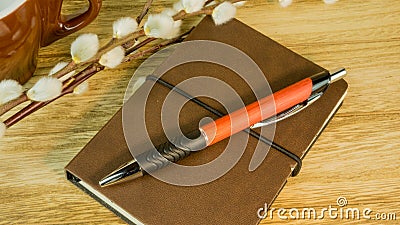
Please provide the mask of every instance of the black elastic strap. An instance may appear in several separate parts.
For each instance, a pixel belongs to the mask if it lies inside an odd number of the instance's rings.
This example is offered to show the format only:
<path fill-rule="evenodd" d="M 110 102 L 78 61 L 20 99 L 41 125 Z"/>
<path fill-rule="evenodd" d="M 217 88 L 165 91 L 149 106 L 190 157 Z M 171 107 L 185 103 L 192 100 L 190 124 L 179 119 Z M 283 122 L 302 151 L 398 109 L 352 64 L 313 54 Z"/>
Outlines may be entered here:
<path fill-rule="evenodd" d="M 291 152 L 283 147 L 259 134 L 253 130 L 249 128 L 242 130 L 257 139 L 277 150 L 295 161 L 296 161 L 297 165 L 296 166 L 292 172 L 291 176 L 293 177 L 298 175 L 301 169 L 302 165 L 302 160 L 295 154 Z M 204 108 L 215 115 L 220 117 L 224 116 L 224 114 L 218 110 L 205 103 L 197 98 L 194 97 L 181 89 L 178 88 L 164 80 L 153 75 L 146 76 L 146 80 L 151 80 L 156 82 L 170 89 L 187 98 L 191 101 L 195 103 Z"/>

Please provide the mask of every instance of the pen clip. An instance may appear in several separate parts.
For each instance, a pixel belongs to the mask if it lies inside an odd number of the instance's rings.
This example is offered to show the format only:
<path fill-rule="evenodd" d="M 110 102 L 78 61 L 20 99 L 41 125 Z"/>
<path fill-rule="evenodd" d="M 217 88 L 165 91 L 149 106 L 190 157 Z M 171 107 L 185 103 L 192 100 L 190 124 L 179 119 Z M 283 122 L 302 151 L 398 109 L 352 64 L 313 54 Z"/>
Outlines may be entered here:
<path fill-rule="evenodd" d="M 323 93 L 316 93 L 318 94 L 312 96 L 307 100 L 292 107 L 278 114 L 274 117 L 269 118 L 259 122 L 251 126 L 250 128 L 253 129 L 269 125 L 281 121 L 298 113 L 313 103 L 322 96 Z"/>

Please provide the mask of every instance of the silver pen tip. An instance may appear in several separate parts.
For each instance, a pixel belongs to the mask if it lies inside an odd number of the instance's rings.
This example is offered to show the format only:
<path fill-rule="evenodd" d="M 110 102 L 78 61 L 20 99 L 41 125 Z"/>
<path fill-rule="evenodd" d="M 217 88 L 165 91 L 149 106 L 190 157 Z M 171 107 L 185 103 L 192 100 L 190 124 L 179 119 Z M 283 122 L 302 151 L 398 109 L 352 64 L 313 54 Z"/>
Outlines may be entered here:
<path fill-rule="evenodd" d="M 122 165 L 112 172 L 99 181 L 99 185 L 102 187 L 108 186 L 110 185 L 135 179 L 139 177 L 143 176 L 143 172 L 140 166 L 135 159 L 130 161 Z"/>

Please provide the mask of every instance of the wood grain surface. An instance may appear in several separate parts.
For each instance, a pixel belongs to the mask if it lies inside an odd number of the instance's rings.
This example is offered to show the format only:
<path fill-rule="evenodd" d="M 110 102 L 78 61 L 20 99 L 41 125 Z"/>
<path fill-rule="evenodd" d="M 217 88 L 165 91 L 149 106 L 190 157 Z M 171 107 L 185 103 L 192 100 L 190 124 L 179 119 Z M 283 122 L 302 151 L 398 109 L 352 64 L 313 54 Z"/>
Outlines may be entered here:
<path fill-rule="evenodd" d="M 347 67 L 349 91 L 342 107 L 313 147 L 304 161 L 304 166 L 299 176 L 290 179 L 272 207 L 285 209 L 311 207 L 319 210 L 330 205 L 337 206 L 336 201 L 339 196 L 347 197 L 348 207 L 370 208 L 372 218 L 378 213 L 396 213 L 397 221 L 332 219 L 327 216 L 322 220 L 280 220 L 275 213 L 273 219 L 262 220 L 260 224 L 398 224 L 400 220 L 400 109 L 399 105 L 400 89 L 400 3 L 396 0 L 367 0 L 339 1 L 332 5 L 325 5 L 322 0 L 295 1 L 288 8 L 281 8 L 277 2 L 272 0 L 253 0 L 238 11 L 237 18 L 298 53 L 326 68 Z M 64 167 L 110 118 L 122 105 L 125 88 L 134 72 L 143 59 L 112 70 L 103 71 L 90 79 L 90 91 L 81 96 L 67 96 L 35 113 L 11 128 L 0 142 L 0 224 L 125 224 L 119 218 L 66 180 L 64 173 Z M 99 17 L 88 27 L 41 50 L 37 70 L 27 87 L 37 80 L 41 75 L 46 75 L 52 66 L 60 61 L 69 59 L 69 45 L 78 34 L 89 32 L 97 33 L 104 44 L 110 37 L 112 22 L 118 17 L 130 15 L 136 17 L 141 10 L 145 0 L 103 0 L 104 4 Z M 64 0 L 65 12 L 71 12 L 85 5 L 83 0 Z M 158 12 L 171 5 L 172 1 L 156 0 L 150 12 Z M 192 26 L 199 18 L 185 22 L 187 28 Z M 249 37 L 243 37 L 244 42 Z"/>

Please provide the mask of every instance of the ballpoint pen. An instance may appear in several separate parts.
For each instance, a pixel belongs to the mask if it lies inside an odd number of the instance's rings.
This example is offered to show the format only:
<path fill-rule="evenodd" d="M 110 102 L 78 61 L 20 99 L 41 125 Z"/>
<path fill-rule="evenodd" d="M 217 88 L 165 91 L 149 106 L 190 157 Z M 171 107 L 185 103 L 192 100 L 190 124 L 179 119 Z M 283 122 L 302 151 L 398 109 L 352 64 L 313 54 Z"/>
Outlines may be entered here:
<path fill-rule="evenodd" d="M 137 156 L 132 160 L 124 164 L 99 181 L 99 186 L 107 186 L 113 184 L 138 178 L 149 172 L 154 171 L 166 166 L 172 162 L 176 162 L 188 156 L 194 150 L 203 149 L 248 128 L 255 128 L 265 126 L 287 118 L 299 112 L 320 98 L 330 84 L 342 78 L 346 75 L 346 70 L 342 68 L 331 73 L 325 72 L 319 73 L 304 79 L 235 111 L 216 120 L 201 126 L 199 129 L 191 133 L 196 135 L 194 139 L 189 139 L 185 137 L 177 137 L 167 142 L 156 147 L 156 151 L 147 151 Z"/>

